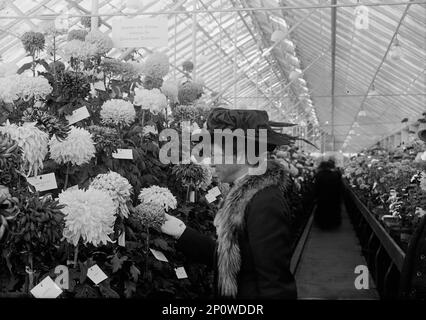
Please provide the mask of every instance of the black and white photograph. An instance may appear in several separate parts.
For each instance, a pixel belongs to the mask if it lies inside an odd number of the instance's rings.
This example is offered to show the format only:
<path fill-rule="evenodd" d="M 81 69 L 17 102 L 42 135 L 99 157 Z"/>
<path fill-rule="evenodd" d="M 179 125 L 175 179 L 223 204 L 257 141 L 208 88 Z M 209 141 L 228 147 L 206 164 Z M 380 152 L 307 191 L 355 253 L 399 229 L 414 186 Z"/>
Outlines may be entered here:
<path fill-rule="evenodd" d="M 331 303 L 416 302 L 426 299 L 426 0 L 0 0 L 0 305 L 20 303 L 70 306 L 91 301 L 116 309 L 131 303 L 151 312 L 150 319 L 244 318 L 261 319 L 292 304 L 303 310 Z"/>

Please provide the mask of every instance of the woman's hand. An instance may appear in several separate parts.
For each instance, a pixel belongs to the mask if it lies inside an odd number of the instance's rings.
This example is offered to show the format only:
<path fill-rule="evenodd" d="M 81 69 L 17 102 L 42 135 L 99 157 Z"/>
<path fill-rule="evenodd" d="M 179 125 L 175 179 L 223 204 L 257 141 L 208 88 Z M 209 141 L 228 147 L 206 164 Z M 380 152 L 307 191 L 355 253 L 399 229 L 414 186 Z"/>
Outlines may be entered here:
<path fill-rule="evenodd" d="M 166 213 L 166 219 L 165 223 L 161 226 L 161 230 L 162 232 L 175 238 L 175 239 L 179 239 L 179 238 L 185 230 L 186 229 L 186 225 L 179 219 Z"/>

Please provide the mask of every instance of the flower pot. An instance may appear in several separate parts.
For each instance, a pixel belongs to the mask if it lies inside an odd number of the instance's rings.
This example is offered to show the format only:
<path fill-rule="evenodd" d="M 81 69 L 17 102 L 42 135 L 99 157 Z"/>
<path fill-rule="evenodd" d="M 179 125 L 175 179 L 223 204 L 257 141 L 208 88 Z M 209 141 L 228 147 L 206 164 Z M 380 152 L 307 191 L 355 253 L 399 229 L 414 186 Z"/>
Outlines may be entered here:
<path fill-rule="evenodd" d="M 421 139 L 422 141 L 426 141 L 426 123 L 420 123 L 419 127 L 417 131 L 417 134 L 420 140 Z"/>

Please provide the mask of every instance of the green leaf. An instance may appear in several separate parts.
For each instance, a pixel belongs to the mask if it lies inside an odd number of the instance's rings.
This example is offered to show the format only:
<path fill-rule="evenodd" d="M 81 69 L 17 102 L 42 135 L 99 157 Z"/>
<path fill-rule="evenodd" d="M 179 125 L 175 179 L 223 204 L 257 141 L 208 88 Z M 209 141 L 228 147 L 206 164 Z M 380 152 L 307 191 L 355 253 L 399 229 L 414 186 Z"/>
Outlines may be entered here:
<path fill-rule="evenodd" d="M 116 253 L 111 260 L 113 270 L 112 272 L 114 273 L 121 269 L 122 267 L 123 262 L 127 260 L 129 258 L 126 256 L 121 257 L 120 259 Z"/>
<path fill-rule="evenodd" d="M 130 298 L 132 297 L 134 292 L 136 292 L 136 285 L 135 283 L 130 281 L 126 281 L 125 284 L 125 291 L 124 291 L 126 298 Z"/>
<path fill-rule="evenodd" d="M 99 287 L 101 295 L 105 298 L 120 298 L 119 294 L 110 287 L 109 281 L 103 281 L 103 282 L 99 284 Z"/>
<path fill-rule="evenodd" d="M 30 63 L 27 63 L 23 65 L 17 70 L 17 74 L 21 74 L 26 71 L 31 69 L 32 66 L 32 62 L 28 62 Z"/>
<path fill-rule="evenodd" d="M 171 249 L 167 242 L 164 239 L 158 238 L 154 240 L 153 243 L 155 246 L 166 251 L 170 251 Z"/>
<path fill-rule="evenodd" d="M 133 264 L 130 268 L 130 272 L 134 282 L 136 283 L 138 280 L 140 274 L 141 274 L 138 268 Z"/>

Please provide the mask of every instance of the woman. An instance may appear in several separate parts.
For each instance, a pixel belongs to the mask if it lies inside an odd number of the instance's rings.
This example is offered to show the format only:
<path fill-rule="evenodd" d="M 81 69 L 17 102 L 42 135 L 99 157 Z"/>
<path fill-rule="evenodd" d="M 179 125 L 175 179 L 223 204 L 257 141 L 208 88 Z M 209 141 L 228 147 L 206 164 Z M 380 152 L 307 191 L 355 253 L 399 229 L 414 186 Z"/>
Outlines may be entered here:
<path fill-rule="evenodd" d="M 315 177 L 315 187 L 316 207 L 314 215 L 315 221 L 318 226 L 323 229 L 330 229 L 337 228 L 341 223 L 342 184 L 340 171 L 336 169 L 334 160 L 330 160 L 321 162 L 317 170 Z"/>
<path fill-rule="evenodd" d="M 195 262 L 204 263 L 215 269 L 215 291 L 218 298 L 295 299 L 297 294 L 294 278 L 290 271 L 290 212 L 285 193 L 290 181 L 288 173 L 280 164 L 274 161 L 268 161 L 265 174 L 259 175 L 250 175 L 252 168 L 247 162 L 240 163 L 242 152 L 233 147 L 233 164 L 214 164 L 217 177 L 224 182 L 232 183 L 233 186 L 224 199 L 214 221 L 217 232 L 217 242 L 186 226 L 183 222 L 176 218 L 168 215 L 167 220 L 162 227 L 163 232 L 177 238 L 177 247 Z M 216 107 L 211 113 L 207 121 L 207 128 L 211 133 L 215 129 L 243 129 L 245 133 L 250 129 L 267 128 L 268 150 L 273 150 L 277 145 L 290 144 L 295 138 L 277 133 L 271 129 L 267 113 L 263 111 L 251 110 L 230 110 Z M 215 157 L 224 150 L 221 141 L 213 141 Z M 245 135 L 246 143 L 249 137 Z"/>

